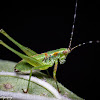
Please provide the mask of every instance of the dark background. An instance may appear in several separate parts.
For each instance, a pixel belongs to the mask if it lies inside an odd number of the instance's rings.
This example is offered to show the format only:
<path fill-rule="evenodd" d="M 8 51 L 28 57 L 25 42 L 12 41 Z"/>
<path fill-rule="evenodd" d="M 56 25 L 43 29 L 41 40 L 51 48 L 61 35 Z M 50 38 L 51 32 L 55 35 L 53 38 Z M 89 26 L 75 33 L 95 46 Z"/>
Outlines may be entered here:
<path fill-rule="evenodd" d="M 45 2 L 44 5 L 40 2 L 39 1 L 40 5 L 38 3 L 32 2 L 14 2 L 16 1 L 9 2 L 5 2 L 1 3 L 0 20 L 0 28 L 2 28 L 12 37 L 20 43 L 30 48 L 38 53 L 47 52 L 45 51 L 54 50 L 60 48 L 68 47 L 72 25 L 74 12 L 75 0 L 70 0 L 68 1 L 62 5 L 49 5 L 50 3 Z M 98 89 L 99 83 L 98 85 L 99 79 L 99 69 L 100 63 L 99 65 L 100 49 L 100 44 L 92 43 L 94 44 L 88 44 L 84 46 L 80 47 L 76 49 L 69 55 L 68 56 L 66 60 L 66 63 L 62 65 L 59 64 L 58 70 L 57 73 L 57 78 L 59 82 L 79 96 L 87 100 L 90 100 L 90 98 L 94 98 L 96 99 L 98 95 L 97 96 L 97 92 L 100 90 Z M 79 0 L 78 2 L 77 17 L 75 26 L 75 30 L 72 45 L 72 47 L 80 43 L 86 42 L 90 40 L 97 41 L 95 40 L 100 40 L 99 37 L 99 28 L 100 24 L 99 17 L 99 2 L 93 2 L 90 0 L 88 0 L 88 2 L 83 0 Z M 0 46 L 0 59 L 4 59 L 18 62 L 22 59 L 17 56 L 2 46 Z M 14 45 L 7 38 L 0 34 L 0 39 L 1 39 L 6 43 L 15 49 L 21 52 L 21 50 Z M 53 68 L 49 69 L 51 76 Z"/>

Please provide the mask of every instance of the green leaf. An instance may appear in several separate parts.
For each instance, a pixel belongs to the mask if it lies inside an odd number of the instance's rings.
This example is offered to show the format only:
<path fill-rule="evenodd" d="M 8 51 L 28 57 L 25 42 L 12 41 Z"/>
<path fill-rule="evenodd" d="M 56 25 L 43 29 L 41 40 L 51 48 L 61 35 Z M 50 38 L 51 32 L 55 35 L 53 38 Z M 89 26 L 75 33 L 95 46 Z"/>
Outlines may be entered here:
<path fill-rule="evenodd" d="M 28 78 L 26 78 L 30 75 L 22 75 L 18 74 L 18 76 L 14 71 L 14 67 L 17 63 L 11 61 L 1 60 L 0 61 L 0 98 L 3 97 L 9 97 L 9 96 L 13 98 L 14 99 L 18 99 L 18 100 L 22 99 L 24 100 L 26 99 L 31 100 L 29 99 L 36 100 L 57 100 L 57 95 L 59 100 L 59 92 L 58 95 L 54 93 L 54 91 L 57 92 L 56 89 L 56 85 L 54 79 L 49 77 L 45 74 L 40 72 L 37 72 L 33 73 L 33 80 L 31 79 L 29 91 L 27 94 L 23 93 L 22 89 L 26 89 L 27 88 Z M 64 87 L 62 84 L 58 83 L 60 91 L 61 91 L 60 96 L 61 96 L 61 100 L 83 100 L 83 99 L 79 97 L 75 94 Z M 50 85 L 52 89 L 53 90 L 48 89 L 49 87 L 45 85 Z M 35 79 L 41 81 L 39 82 L 41 83 L 33 81 L 35 80 Z M 43 81 L 43 85 L 42 83 Z"/>

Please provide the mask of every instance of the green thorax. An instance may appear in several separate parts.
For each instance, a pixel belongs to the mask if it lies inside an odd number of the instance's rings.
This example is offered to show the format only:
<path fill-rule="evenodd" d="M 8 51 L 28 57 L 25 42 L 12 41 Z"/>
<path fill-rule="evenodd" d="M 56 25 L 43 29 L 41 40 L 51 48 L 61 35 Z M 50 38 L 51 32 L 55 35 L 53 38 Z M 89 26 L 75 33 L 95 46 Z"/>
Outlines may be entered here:
<path fill-rule="evenodd" d="M 64 63 L 66 58 L 69 53 L 69 49 L 65 48 L 61 48 L 59 49 L 58 49 L 50 51 L 43 53 L 35 55 L 33 57 L 40 61 L 45 63 L 49 63 L 49 62 L 53 64 L 55 60 L 59 59 L 61 65 L 62 64 Z"/>

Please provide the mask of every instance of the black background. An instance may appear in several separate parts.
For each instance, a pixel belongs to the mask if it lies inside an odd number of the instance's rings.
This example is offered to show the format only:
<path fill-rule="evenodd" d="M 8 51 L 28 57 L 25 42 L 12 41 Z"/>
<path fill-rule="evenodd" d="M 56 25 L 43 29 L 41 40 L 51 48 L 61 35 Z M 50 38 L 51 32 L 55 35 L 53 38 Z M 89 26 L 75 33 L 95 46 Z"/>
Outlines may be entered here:
<path fill-rule="evenodd" d="M 2 28 L 12 37 L 20 43 L 30 48 L 38 53 L 47 52 L 45 51 L 54 50 L 60 48 L 67 48 L 69 44 L 70 35 L 72 26 L 74 10 L 75 2 L 75 0 L 70 0 L 68 1 L 62 5 L 48 5 L 52 3 L 50 2 L 39 2 L 39 4 L 34 2 L 14 2 L 16 1 L 9 2 L 5 2 L 1 3 L 0 20 L 0 28 Z M 66 60 L 66 63 L 62 65 L 59 64 L 58 70 L 57 73 L 57 78 L 60 83 L 61 83 L 70 90 L 77 94 L 79 96 L 85 99 L 90 100 L 90 98 L 94 98 L 96 99 L 98 95 L 97 94 L 98 90 L 99 83 L 98 85 L 99 79 L 99 66 L 100 66 L 99 62 L 100 52 L 99 54 L 100 48 L 100 44 L 92 43 L 94 44 L 88 44 L 84 46 L 80 47 L 76 49 L 70 54 L 68 56 Z M 90 40 L 94 41 L 99 40 L 99 28 L 100 24 L 99 17 L 99 2 L 93 2 L 90 0 L 88 0 L 88 2 L 83 0 L 79 0 L 78 2 L 77 17 L 75 25 L 75 30 L 72 45 L 72 47 L 80 43 L 86 42 Z M 4 59 L 18 62 L 22 59 L 17 56 L 5 48 L 1 46 L 0 47 L 0 59 Z M 15 49 L 21 52 L 21 50 L 14 45 L 7 38 L 0 34 L 0 39 L 1 39 L 6 43 Z M 50 74 L 52 75 L 53 68 L 49 68 Z"/>

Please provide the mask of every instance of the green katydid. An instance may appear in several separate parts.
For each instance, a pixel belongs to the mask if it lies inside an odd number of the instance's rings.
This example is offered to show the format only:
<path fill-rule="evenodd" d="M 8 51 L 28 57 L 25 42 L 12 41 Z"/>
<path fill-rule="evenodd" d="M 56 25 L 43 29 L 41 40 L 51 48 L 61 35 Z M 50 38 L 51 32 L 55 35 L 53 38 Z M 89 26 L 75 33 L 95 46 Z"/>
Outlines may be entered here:
<path fill-rule="evenodd" d="M 5 36 L 16 45 L 27 55 L 25 55 L 15 50 L 6 44 L 1 40 L 0 39 L 0 44 L 2 45 L 17 55 L 23 59 L 15 66 L 15 67 L 14 71 L 17 72 L 25 72 L 30 71 L 30 75 L 28 83 L 27 90 L 25 91 L 24 89 L 23 92 L 27 92 L 28 92 L 29 88 L 30 80 L 32 75 L 32 71 L 35 70 L 47 70 L 48 68 L 53 66 L 54 64 L 53 77 L 56 82 L 57 88 L 59 92 L 59 88 L 57 84 L 56 74 L 58 63 L 58 59 L 61 65 L 62 64 L 64 63 L 67 56 L 72 50 L 82 45 L 86 44 L 87 43 L 83 43 L 76 46 L 72 48 L 71 47 L 72 39 L 74 30 L 74 26 L 76 17 L 77 4 L 77 0 L 76 1 L 75 8 L 74 19 L 72 29 L 70 41 L 69 46 L 68 48 L 62 48 L 55 50 L 49 51 L 44 53 L 38 54 L 34 51 L 20 44 L 11 37 L 2 29 L 0 30 L 0 34 L 1 33 Z M 87 42 L 90 43 L 92 43 L 92 41 Z M 98 40 L 97 43 L 99 42 Z"/>

